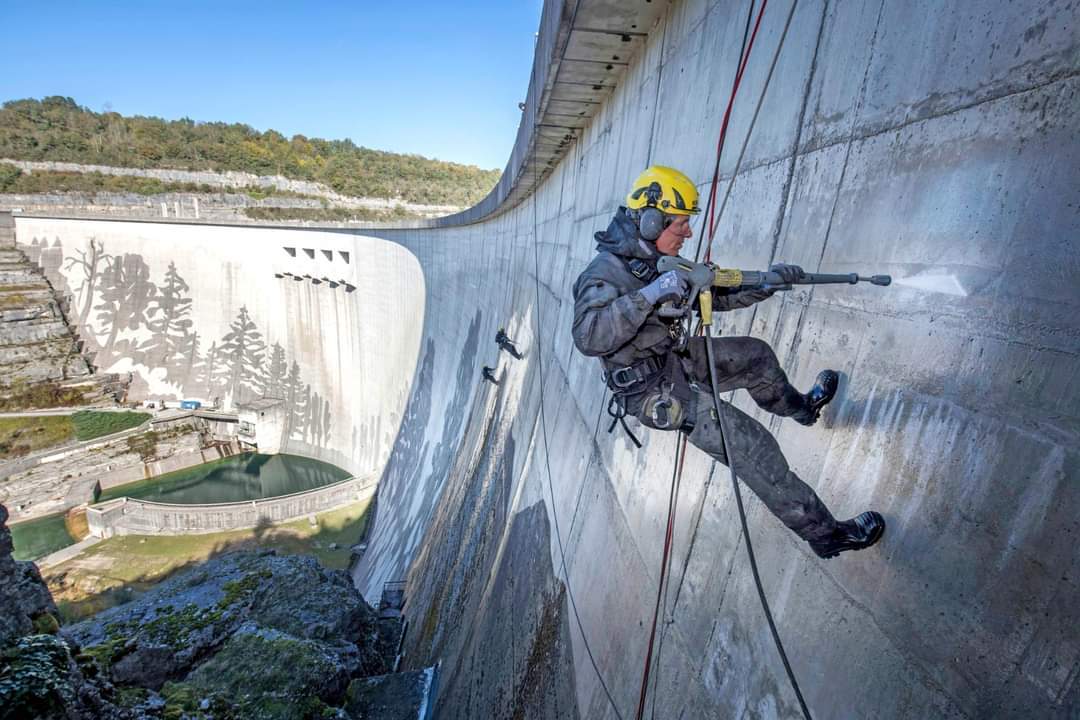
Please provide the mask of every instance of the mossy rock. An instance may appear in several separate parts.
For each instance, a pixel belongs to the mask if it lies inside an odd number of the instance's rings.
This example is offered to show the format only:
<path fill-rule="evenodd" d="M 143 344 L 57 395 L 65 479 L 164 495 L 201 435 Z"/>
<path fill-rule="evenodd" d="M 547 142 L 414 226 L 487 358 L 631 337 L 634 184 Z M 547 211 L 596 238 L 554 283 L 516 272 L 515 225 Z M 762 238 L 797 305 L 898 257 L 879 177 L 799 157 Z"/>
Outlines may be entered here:
<path fill-rule="evenodd" d="M 71 701 L 74 694 L 71 682 L 71 658 L 68 647 L 62 639 L 54 635 L 39 635 L 25 636 L 0 653 L 0 720 L 19 718 L 46 717 L 55 714 L 63 716 L 64 709 Z"/>
<path fill-rule="evenodd" d="M 60 626 L 58 619 L 52 614 L 46 612 L 38 615 L 33 618 L 33 630 L 34 634 L 41 634 L 54 635 L 59 632 Z"/>
<path fill-rule="evenodd" d="M 296 638 L 276 631 L 258 630 L 250 626 L 235 633 L 215 656 L 204 663 L 188 676 L 185 684 L 202 697 L 227 697 L 248 716 L 279 720 L 301 720 L 311 717 L 320 717 L 324 709 L 343 700 L 350 676 L 356 665 L 356 653 L 344 647 L 337 650 L 319 642 Z"/>

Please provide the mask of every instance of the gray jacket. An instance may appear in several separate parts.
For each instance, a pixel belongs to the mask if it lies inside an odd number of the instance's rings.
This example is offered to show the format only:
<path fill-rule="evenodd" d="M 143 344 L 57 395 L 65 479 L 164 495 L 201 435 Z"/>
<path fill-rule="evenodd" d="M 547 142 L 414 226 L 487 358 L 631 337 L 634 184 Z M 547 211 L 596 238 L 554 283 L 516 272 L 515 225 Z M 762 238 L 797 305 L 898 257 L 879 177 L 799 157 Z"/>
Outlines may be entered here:
<path fill-rule="evenodd" d="M 598 254 L 578 278 L 573 287 L 575 305 L 572 335 L 576 346 L 584 355 L 600 357 L 606 371 L 627 366 L 648 358 L 665 355 L 675 347 L 668 320 L 661 318 L 639 292 L 652 278 L 640 279 L 630 272 L 623 258 L 636 258 L 646 262 L 655 277 L 655 265 L 659 256 L 654 244 L 640 239 L 636 225 L 627 214 L 625 208 L 619 207 L 606 232 L 596 232 Z M 746 307 L 772 295 L 771 291 L 739 291 L 726 295 L 714 293 L 714 310 L 723 311 Z"/>

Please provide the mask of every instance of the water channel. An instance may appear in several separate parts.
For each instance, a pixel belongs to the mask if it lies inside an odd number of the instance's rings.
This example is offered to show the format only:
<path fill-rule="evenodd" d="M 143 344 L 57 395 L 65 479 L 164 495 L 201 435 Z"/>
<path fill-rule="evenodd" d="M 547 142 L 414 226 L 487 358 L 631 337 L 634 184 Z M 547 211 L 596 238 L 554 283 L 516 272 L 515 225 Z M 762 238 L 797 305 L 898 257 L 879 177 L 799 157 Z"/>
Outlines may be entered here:
<path fill-rule="evenodd" d="M 100 494 L 97 503 L 122 496 L 167 503 L 191 504 L 237 502 L 279 496 L 314 489 L 348 478 L 350 473 L 328 463 L 294 455 L 246 453 L 110 489 Z M 62 513 L 10 525 L 14 546 L 14 557 L 20 560 L 37 559 L 76 542 L 65 528 L 64 514 Z"/>

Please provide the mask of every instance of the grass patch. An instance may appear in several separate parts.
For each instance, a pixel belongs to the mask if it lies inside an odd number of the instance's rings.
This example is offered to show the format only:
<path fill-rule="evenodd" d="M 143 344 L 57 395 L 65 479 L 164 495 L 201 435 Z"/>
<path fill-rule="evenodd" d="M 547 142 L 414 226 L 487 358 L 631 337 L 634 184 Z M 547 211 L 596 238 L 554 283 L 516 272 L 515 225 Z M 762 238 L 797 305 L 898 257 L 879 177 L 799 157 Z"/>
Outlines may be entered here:
<path fill-rule="evenodd" d="M 53 382 L 36 383 L 29 385 L 24 382 L 17 382 L 9 389 L 4 397 L 0 397 L 0 411 L 6 412 L 33 409 L 44 409 L 77 406 L 87 404 L 91 400 L 85 397 L 84 388 L 62 386 Z"/>
<path fill-rule="evenodd" d="M 73 425 L 69 416 L 40 416 L 34 417 L 0 418 L 0 459 L 20 457 L 35 451 L 57 445 L 70 440 L 73 434 Z"/>
<path fill-rule="evenodd" d="M 40 283 L 11 284 L 0 287 L 0 292 L 16 292 L 37 291 L 48 290 L 49 287 L 43 279 Z"/>
<path fill-rule="evenodd" d="M 123 431 L 137 426 L 150 419 L 150 415 L 146 413 L 128 412 L 111 412 L 91 411 L 87 410 L 74 413 L 71 417 L 76 438 L 81 441 L 95 438 Z"/>
<path fill-rule="evenodd" d="M 283 554 L 305 554 L 315 556 L 324 566 L 335 569 L 347 569 L 351 554 L 350 547 L 361 540 L 367 524 L 370 499 L 316 515 L 317 524 L 313 527 L 306 518 L 281 525 L 218 533 L 178 536 L 119 536 L 100 541 L 72 560 L 42 571 L 65 622 L 75 622 L 130 600 L 179 570 L 223 553 L 241 549 L 272 548 Z"/>

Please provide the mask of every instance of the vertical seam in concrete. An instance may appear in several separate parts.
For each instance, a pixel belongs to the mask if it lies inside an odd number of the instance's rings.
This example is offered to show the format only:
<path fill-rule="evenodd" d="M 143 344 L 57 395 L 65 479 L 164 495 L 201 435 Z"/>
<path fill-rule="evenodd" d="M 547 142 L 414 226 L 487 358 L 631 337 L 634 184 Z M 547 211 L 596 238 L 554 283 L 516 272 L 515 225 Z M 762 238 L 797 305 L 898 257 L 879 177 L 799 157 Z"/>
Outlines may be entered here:
<path fill-rule="evenodd" d="M 833 224 L 848 166 L 852 147 L 857 140 L 855 136 L 862 108 L 865 98 L 870 69 L 874 59 L 874 51 L 883 13 L 884 0 L 882 0 L 870 44 L 870 51 L 852 121 L 852 125 L 840 176 L 838 180 L 834 199 L 824 237 L 821 251 L 816 269 L 820 269 L 820 263 L 824 257 Z M 812 296 L 814 286 L 811 286 L 810 291 Z"/>
<path fill-rule="evenodd" d="M 791 152 L 790 165 L 781 192 L 781 196 L 773 231 L 773 240 L 767 264 L 770 266 L 774 263 L 790 197 L 795 169 L 799 159 L 799 151 L 809 100 L 813 87 L 813 80 L 816 72 L 829 6 L 828 0 L 824 0 L 818 32 L 803 95 L 795 136 Z M 780 299 L 781 303 L 770 339 L 770 344 L 775 345 L 779 338 L 779 332 L 783 325 L 781 321 L 785 308 L 788 303 L 786 294 L 782 294 Z M 771 415 L 768 420 L 769 431 L 776 433 L 780 424 L 779 418 Z M 748 333 L 753 333 L 758 308 L 756 304 L 752 310 Z"/>
<path fill-rule="evenodd" d="M 819 271 L 826 251 L 848 166 L 852 147 L 857 140 L 855 136 L 861 111 L 865 98 L 870 70 L 874 60 L 874 53 L 884 8 L 884 0 L 882 0 L 869 46 L 870 50 L 854 113 L 852 119 L 852 124 L 839 179 L 838 179 L 833 202 L 823 240 L 820 254 L 814 270 Z M 801 303 L 800 313 L 788 352 L 789 357 L 794 356 L 801 342 L 802 332 L 806 311 L 813 299 L 815 286 L 810 285 L 805 303 Z"/>
<path fill-rule="evenodd" d="M 774 227 L 773 240 L 768 262 L 771 264 L 775 258 L 787 208 L 794 174 L 799 155 L 799 151 L 809 100 L 813 86 L 813 80 L 816 73 L 820 48 L 829 7 L 828 0 L 824 0 L 821 19 L 818 33 L 805 86 L 796 132 L 791 153 L 791 161 L 781 193 L 781 199 Z"/>
<path fill-rule="evenodd" d="M 666 49 L 666 32 L 670 19 L 671 7 L 664 16 L 663 25 L 657 70 L 656 91 L 654 97 L 654 102 L 652 110 L 652 117 L 645 165 L 647 167 L 651 164 L 652 158 L 654 137 L 658 115 L 658 105 L 664 65 L 664 60 Z"/>

